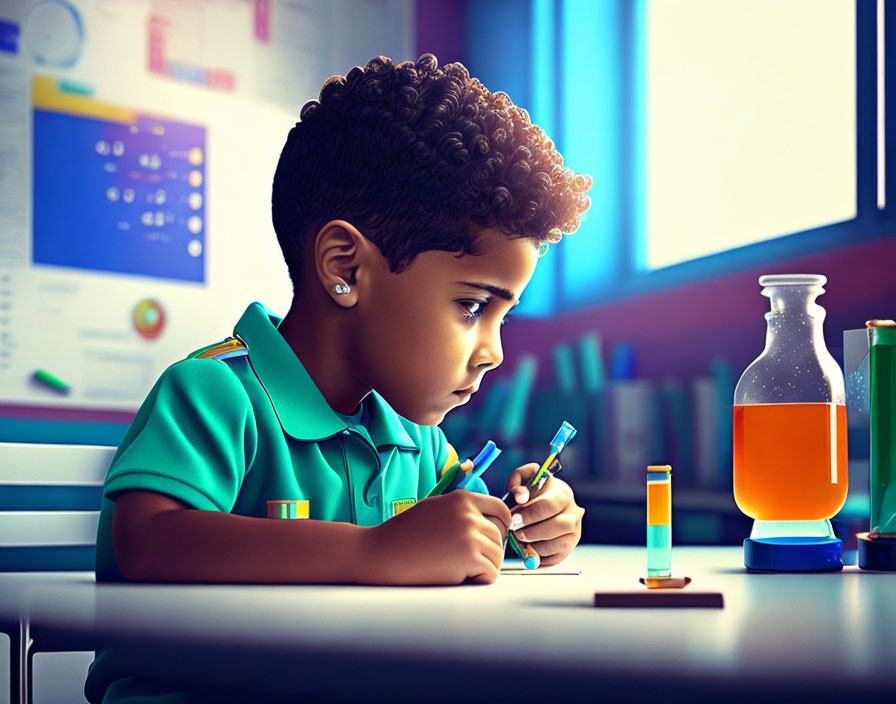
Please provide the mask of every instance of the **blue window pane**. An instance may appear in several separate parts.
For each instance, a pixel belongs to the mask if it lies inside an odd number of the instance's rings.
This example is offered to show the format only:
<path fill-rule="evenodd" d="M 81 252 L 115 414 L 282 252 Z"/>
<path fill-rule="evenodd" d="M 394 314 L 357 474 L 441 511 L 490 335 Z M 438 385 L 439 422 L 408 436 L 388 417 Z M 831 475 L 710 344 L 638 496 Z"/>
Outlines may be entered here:
<path fill-rule="evenodd" d="M 586 303 L 607 290 L 620 273 L 623 202 L 621 163 L 622 137 L 622 111 L 621 58 L 626 40 L 620 31 L 620 3 L 614 1 L 568 0 L 561 7 L 562 40 L 560 75 L 566 77 L 561 94 L 561 134 L 560 149 L 569 168 L 592 175 L 595 184 L 591 192 L 592 205 L 579 230 L 563 241 L 560 271 L 561 300 L 564 306 Z"/>

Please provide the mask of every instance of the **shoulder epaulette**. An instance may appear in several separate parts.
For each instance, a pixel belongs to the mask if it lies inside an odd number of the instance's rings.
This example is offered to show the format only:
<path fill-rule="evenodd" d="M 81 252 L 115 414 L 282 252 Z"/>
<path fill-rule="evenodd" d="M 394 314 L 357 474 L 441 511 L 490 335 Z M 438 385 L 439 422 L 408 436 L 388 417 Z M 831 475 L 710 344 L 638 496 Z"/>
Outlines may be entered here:
<path fill-rule="evenodd" d="M 209 358 L 219 360 L 227 359 L 233 357 L 248 355 L 248 350 L 245 344 L 237 338 L 230 337 L 225 340 L 211 345 L 191 353 L 188 357 L 190 359 L 202 359 Z"/>

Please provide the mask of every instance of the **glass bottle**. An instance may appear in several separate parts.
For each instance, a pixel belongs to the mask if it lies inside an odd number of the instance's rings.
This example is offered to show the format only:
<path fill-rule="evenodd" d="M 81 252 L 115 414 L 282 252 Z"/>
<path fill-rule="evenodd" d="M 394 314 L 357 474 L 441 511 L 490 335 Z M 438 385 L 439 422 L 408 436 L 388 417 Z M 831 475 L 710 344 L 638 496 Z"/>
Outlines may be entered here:
<path fill-rule="evenodd" d="M 825 275 L 789 274 L 760 276 L 762 295 L 770 298 L 770 312 L 765 315 L 767 323 L 766 345 L 761 355 L 747 367 L 736 386 L 733 406 L 734 494 L 738 507 L 755 521 L 751 539 L 779 538 L 789 536 L 834 538 L 829 519 L 836 514 L 845 502 L 848 488 L 845 393 L 843 372 L 826 347 L 823 336 L 824 309 L 815 301 L 824 291 Z"/>

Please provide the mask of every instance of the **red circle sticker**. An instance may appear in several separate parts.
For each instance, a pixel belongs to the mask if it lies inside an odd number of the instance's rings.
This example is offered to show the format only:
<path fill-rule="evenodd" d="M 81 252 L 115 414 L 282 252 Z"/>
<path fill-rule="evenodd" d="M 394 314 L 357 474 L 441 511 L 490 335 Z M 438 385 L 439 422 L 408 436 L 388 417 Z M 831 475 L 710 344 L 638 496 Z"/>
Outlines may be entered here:
<path fill-rule="evenodd" d="M 151 299 L 144 299 L 137 304 L 133 313 L 133 322 L 136 330 L 143 338 L 152 339 L 157 337 L 162 333 L 165 322 L 165 313 L 158 301 Z"/>

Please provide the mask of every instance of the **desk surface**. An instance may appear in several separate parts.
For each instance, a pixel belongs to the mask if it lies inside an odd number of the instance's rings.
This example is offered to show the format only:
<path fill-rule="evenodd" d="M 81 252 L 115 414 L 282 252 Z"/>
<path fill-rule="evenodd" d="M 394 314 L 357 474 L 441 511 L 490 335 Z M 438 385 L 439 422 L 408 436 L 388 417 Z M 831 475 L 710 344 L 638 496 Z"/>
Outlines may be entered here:
<path fill-rule="evenodd" d="M 313 697 L 327 694 L 334 702 L 358 698 L 425 701 L 487 700 L 502 694 L 522 702 L 599 692 L 604 699 L 669 698 L 669 693 L 700 699 L 724 695 L 726 702 L 799 696 L 828 701 L 864 694 L 876 698 L 896 691 L 896 574 L 864 573 L 851 566 L 838 574 L 746 574 L 740 548 L 674 548 L 673 572 L 694 578 L 688 590 L 722 591 L 725 609 L 607 609 L 592 607 L 594 591 L 637 590 L 645 565 L 643 548 L 581 545 L 559 569 L 579 568 L 582 574 L 502 574 L 496 584 L 420 588 L 333 586 L 96 585 L 92 573 L 0 575 L 0 618 L 9 620 L 27 611 L 37 639 L 74 649 L 92 649 L 112 644 L 137 674 L 189 681 L 200 671 L 213 672 L 217 682 Z"/>

